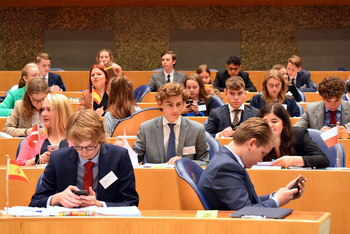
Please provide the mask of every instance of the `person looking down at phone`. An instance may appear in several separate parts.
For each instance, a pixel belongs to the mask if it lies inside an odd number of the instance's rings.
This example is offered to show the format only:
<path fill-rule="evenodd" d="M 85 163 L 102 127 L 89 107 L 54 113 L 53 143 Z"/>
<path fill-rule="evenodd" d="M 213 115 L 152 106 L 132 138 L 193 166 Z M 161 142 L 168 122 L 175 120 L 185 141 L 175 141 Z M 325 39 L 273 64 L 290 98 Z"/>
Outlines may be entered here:
<path fill-rule="evenodd" d="M 273 161 L 271 165 L 277 166 L 281 166 L 285 168 L 292 166 L 294 166 L 324 168 L 329 166 L 329 161 L 327 157 L 324 153 L 312 139 L 309 134 L 307 128 L 291 126 L 290 117 L 288 113 L 282 105 L 278 103 L 269 103 L 262 108 L 259 114 L 259 117 L 265 119 L 270 125 L 275 134 L 276 140 L 276 146 L 264 157 L 263 161 Z"/>
<path fill-rule="evenodd" d="M 215 104 L 214 100 L 211 96 L 207 94 L 206 90 L 205 90 L 203 82 L 200 76 L 196 73 L 192 73 L 186 77 L 184 81 L 184 86 L 187 90 L 190 96 L 190 100 L 187 101 L 182 111 L 182 115 L 187 116 L 207 116 L 210 114 L 211 110 L 215 108 Z"/>
<path fill-rule="evenodd" d="M 33 145 L 30 139 L 33 134 L 38 134 L 34 132 L 26 138 L 21 150 L 16 160 L 19 165 L 32 166 L 36 164 L 47 164 L 50 158 L 51 152 L 55 150 L 71 146 L 72 144 L 65 139 L 65 133 L 66 127 L 68 120 L 73 113 L 72 107 L 67 97 L 61 94 L 48 94 L 43 102 L 41 116 L 42 114 L 43 123 L 44 129 L 39 131 L 40 145 L 38 141 Z M 39 155 L 39 147 L 40 149 L 40 158 Z"/>
<path fill-rule="evenodd" d="M 262 196 L 258 196 L 251 181 L 246 168 L 250 168 L 257 163 L 262 161 L 263 157 L 275 146 L 275 136 L 267 121 L 256 117 L 253 117 L 242 123 L 237 129 L 233 139 L 228 145 L 224 145 L 215 155 L 211 160 L 202 174 L 198 184 L 199 188 L 206 199 L 209 205 L 212 210 L 237 210 L 247 206 L 266 207 L 280 207 L 292 200 L 301 197 L 304 190 L 306 179 L 296 185 L 296 188 L 292 188 L 296 180 L 300 178 L 300 175 L 285 186 L 270 194 Z"/>
<path fill-rule="evenodd" d="M 66 139 L 74 144 L 74 147 L 69 147 L 52 152 L 49 162 L 43 173 L 42 181 L 32 198 L 31 202 L 29 206 L 34 207 L 63 206 L 68 208 L 93 206 L 104 207 L 129 206 L 138 206 L 139 198 L 135 188 L 135 179 L 134 172 L 127 149 L 121 147 L 106 143 L 106 134 L 103 126 L 103 122 L 99 115 L 94 110 L 89 109 L 75 112 L 69 120 L 66 129 Z M 89 194 L 87 195 L 78 195 L 76 191 L 80 194 Z"/>
<path fill-rule="evenodd" d="M 204 64 L 202 64 L 197 68 L 196 73 L 199 74 L 202 79 L 204 85 L 205 91 L 206 89 L 207 94 L 211 95 L 216 96 L 222 99 L 221 94 L 219 90 L 215 88 L 213 88 L 212 81 L 210 75 L 211 75 L 210 70 L 208 65 Z"/>
<path fill-rule="evenodd" d="M 237 76 L 233 76 L 226 80 L 226 87 L 224 91 L 227 98 L 229 102 L 229 104 L 216 108 L 212 110 L 208 118 L 207 124 L 205 126 L 206 131 L 210 133 L 214 137 L 218 138 L 223 137 L 232 137 L 234 134 L 234 129 L 240 125 L 243 122 L 252 117 L 257 117 L 259 113 L 258 109 L 244 104 L 244 100 L 246 96 L 245 83 L 241 77 Z"/>
<path fill-rule="evenodd" d="M 338 134 L 339 138 L 346 139 L 350 138 L 349 132 L 349 128 L 348 124 L 350 121 L 350 102 L 343 100 L 342 99 L 345 87 L 345 82 L 341 78 L 334 76 L 326 77 L 320 82 L 318 87 L 318 91 L 321 97 L 322 97 L 322 101 L 312 103 L 307 105 L 304 113 L 294 126 L 297 126 L 307 128 L 319 129 L 322 131 L 326 131 L 335 126 L 339 122 L 338 130 Z"/>

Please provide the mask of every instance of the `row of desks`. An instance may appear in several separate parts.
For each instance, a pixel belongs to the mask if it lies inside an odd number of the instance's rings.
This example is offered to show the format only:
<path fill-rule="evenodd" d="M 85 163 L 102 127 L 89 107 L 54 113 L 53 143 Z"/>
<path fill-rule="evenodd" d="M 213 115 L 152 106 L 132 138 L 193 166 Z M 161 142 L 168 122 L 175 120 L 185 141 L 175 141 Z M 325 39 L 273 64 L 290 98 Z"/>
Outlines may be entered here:
<path fill-rule="evenodd" d="M 331 233 L 350 233 L 350 216 L 348 209 L 350 206 L 350 188 L 349 184 L 350 178 L 350 170 L 341 170 L 337 171 L 323 170 L 262 170 L 248 169 L 248 172 L 258 194 L 261 195 L 270 193 L 284 186 L 291 180 L 295 178 L 301 173 L 307 179 L 306 188 L 303 195 L 300 199 L 291 202 L 283 207 L 290 208 L 296 211 L 315 212 L 329 212 L 332 214 Z M 180 205 L 176 179 L 177 175 L 175 169 L 152 169 L 135 168 L 136 188 L 140 198 L 139 210 L 180 210 Z M 31 186 L 25 183 L 18 181 L 10 181 L 9 192 L 10 198 L 9 202 L 10 206 L 21 205 L 25 206 L 29 204 L 31 197 L 35 190 L 35 185 L 38 178 L 45 168 L 23 167 L 25 173 L 31 182 Z M 6 171 L 5 166 L 0 166 L 0 194 L 4 194 L 0 198 L 0 207 L 5 207 L 5 175 Z"/>

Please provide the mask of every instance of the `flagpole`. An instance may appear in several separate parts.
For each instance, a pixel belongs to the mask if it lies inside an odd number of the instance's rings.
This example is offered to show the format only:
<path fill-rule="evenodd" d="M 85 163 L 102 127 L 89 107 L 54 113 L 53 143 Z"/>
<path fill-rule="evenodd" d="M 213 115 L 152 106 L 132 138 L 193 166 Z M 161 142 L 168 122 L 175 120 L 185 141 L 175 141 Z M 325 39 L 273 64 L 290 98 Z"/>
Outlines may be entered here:
<path fill-rule="evenodd" d="M 40 122 L 39 120 L 37 124 L 38 132 L 38 142 L 39 154 L 38 152 L 39 156 L 39 166 L 41 166 L 41 159 L 40 155 L 41 157 L 40 153 L 41 149 L 40 138 Z"/>
<path fill-rule="evenodd" d="M 10 159 L 8 154 L 6 154 L 7 161 L 7 165 L 6 180 L 6 209 L 7 207 L 6 211 L 6 215 L 8 215 L 9 205 L 9 196 L 8 185 L 9 169 L 9 165 Z"/>
<path fill-rule="evenodd" d="M 337 127 L 336 125 L 337 129 L 337 139 L 338 137 L 337 146 L 337 160 L 336 158 L 337 165 L 337 169 L 339 169 L 339 137 L 338 128 L 339 122 L 337 122 Z"/>
<path fill-rule="evenodd" d="M 92 86 L 91 100 L 92 104 L 92 108 L 93 110 L 93 106 L 94 100 L 93 102 L 94 94 L 93 96 L 94 88 L 92 84 L 91 88 Z"/>

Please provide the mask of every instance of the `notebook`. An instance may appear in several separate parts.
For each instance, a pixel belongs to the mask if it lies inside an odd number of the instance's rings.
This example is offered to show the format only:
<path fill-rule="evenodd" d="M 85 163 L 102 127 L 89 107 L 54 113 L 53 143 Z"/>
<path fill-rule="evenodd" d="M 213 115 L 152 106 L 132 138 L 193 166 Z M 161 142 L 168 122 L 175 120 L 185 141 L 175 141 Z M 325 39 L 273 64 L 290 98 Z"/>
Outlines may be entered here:
<path fill-rule="evenodd" d="M 230 217 L 235 218 L 243 218 L 262 219 L 266 218 L 275 219 L 281 219 L 285 217 L 290 214 L 293 210 L 291 209 L 281 208 L 277 208 L 257 207 L 247 206 L 231 214 Z"/>

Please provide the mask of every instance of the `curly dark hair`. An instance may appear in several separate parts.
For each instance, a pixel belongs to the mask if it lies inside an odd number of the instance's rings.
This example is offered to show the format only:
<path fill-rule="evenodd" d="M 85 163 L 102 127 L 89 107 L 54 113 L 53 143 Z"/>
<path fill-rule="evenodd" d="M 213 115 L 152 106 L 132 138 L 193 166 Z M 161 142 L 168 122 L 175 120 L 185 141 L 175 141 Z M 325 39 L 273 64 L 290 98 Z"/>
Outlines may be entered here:
<path fill-rule="evenodd" d="M 345 88 L 345 81 L 340 78 L 336 76 L 331 76 L 329 77 L 325 77 L 320 83 L 318 87 L 318 91 L 321 96 L 326 100 L 330 100 L 330 99 L 334 98 L 338 99 L 341 98 L 344 92 Z"/>

